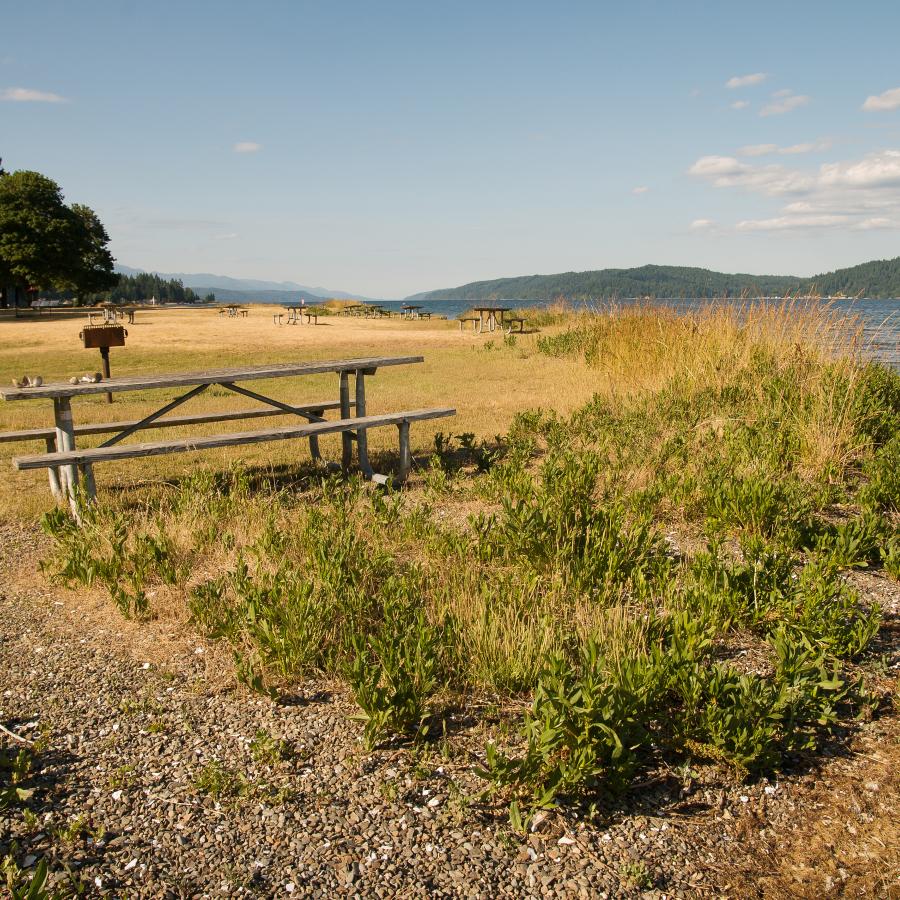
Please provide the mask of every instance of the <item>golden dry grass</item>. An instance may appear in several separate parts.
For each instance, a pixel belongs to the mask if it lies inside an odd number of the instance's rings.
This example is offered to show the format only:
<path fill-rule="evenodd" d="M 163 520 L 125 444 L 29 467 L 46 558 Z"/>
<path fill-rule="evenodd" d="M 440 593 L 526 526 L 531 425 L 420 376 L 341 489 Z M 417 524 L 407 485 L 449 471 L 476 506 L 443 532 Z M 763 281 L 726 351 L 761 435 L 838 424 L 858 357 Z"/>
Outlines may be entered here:
<path fill-rule="evenodd" d="M 514 347 L 503 347 L 502 335 L 461 334 L 456 321 L 373 320 L 328 316 L 316 326 L 274 326 L 273 307 L 251 306 L 248 318 L 226 318 L 211 310 L 138 310 L 136 324 L 128 326 L 127 347 L 111 350 L 112 376 L 141 373 L 188 372 L 215 367 L 383 355 L 424 355 L 425 364 L 383 369 L 367 384 L 369 413 L 452 404 L 459 411 L 455 419 L 413 426 L 413 453 L 429 450 L 436 430 L 469 431 L 488 438 L 505 431 L 512 417 L 523 409 L 540 406 L 566 413 L 587 401 L 597 386 L 596 374 L 584 363 L 549 358 L 535 352 L 536 335 L 519 336 Z M 77 335 L 88 317 L 0 318 L 0 377 L 5 385 L 24 374 L 41 375 L 47 382 L 98 369 L 99 352 L 82 348 Z M 139 482 L 180 475 L 203 463 L 224 468 L 239 458 L 249 465 L 275 465 L 309 459 L 305 442 L 278 443 L 105 464 L 96 471 L 98 486 Z M 0 481 L 0 520 L 9 521 L 32 518 L 51 504 L 44 472 L 14 472 L 9 461 L 15 455 L 42 451 L 44 444 L 0 444 L 0 465 L 7 473 Z M 73 402 L 76 423 L 139 419 L 180 393 L 176 389 L 116 395 L 115 404 L 108 406 L 102 395 Z M 337 399 L 338 377 L 327 375 L 256 383 L 255 388 L 285 401 Z M 0 403 L 0 431 L 52 425 L 50 400 Z M 183 414 L 254 406 L 221 389 L 213 388 L 180 409 Z M 143 440 L 260 427 L 257 423 L 232 423 L 146 432 Z M 396 448 L 393 428 L 372 431 L 369 444 L 374 451 Z M 339 438 L 323 439 L 323 451 L 337 459 Z M 80 438 L 79 445 L 93 446 L 103 437 Z M 272 426 L 288 420 L 271 419 Z"/>

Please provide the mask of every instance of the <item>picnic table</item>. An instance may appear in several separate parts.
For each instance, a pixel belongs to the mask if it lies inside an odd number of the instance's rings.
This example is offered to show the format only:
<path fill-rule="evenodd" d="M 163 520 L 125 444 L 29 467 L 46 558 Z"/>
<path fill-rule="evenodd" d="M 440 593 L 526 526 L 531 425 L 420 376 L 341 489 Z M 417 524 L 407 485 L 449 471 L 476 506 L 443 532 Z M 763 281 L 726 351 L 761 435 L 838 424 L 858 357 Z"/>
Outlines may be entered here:
<path fill-rule="evenodd" d="M 411 304 L 403 304 L 401 307 L 401 318 L 408 318 L 415 319 L 419 318 L 419 311 L 423 309 L 423 306 Z"/>
<path fill-rule="evenodd" d="M 386 484 L 387 477 L 374 474 L 368 458 L 367 429 L 392 424 L 398 426 L 400 446 L 399 479 L 404 481 L 410 469 L 409 422 L 454 415 L 456 410 L 447 408 L 421 409 L 375 415 L 366 415 L 366 376 L 374 375 L 378 368 L 424 362 L 421 356 L 400 357 L 369 357 L 344 360 L 260 365 L 195 372 L 124 376 L 95 383 L 53 383 L 27 388 L 0 388 L 0 399 L 7 401 L 35 400 L 52 401 L 53 427 L 20 432 L 0 433 L 0 442 L 44 439 L 47 453 L 13 458 L 13 466 L 19 470 L 47 468 L 53 495 L 69 500 L 78 519 L 77 488 L 82 484 L 89 500 L 96 495 L 92 464 L 99 462 L 295 438 L 308 438 L 312 460 L 321 462 L 318 439 L 323 434 L 342 433 L 342 468 L 345 472 L 352 463 L 352 445 L 356 443 L 359 466 L 365 477 Z M 80 425 L 74 425 L 71 399 L 107 392 L 116 393 L 186 387 L 187 391 L 138 421 Z M 121 444 L 124 440 L 139 430 L 287 414 L 302 417 L 306 423 L 287 427 L 135 444 Z M 339 397 L 335 400 L 319 400 L 298 405 L 273 399 L 238 383 L 252 381 L 323 374 L 333 373 L 339 376 Z M 263 404 L 263 408 L 177 417 L 164 416 L 207 389 L 213 384 Z M 76 434 L 109 434 L 113 435 L 96 448 L 76 450 Z M 339 420 L 326 420 L 323 413 L 330 408 L 340 410 Z M 350 376 L 354 376 L 355 400 L 351 401 Z"/>
<path fill-rule="evenodd" d="M 248 310 L 236 304 L 229 304 L 218 308 L 218 312 L 219 316 L 225 314 L 229 317 L 235 318 L 239 315 L 243 317 L 248 317 Z"/>
<path fill-rule="evenodd" d="M 103 324 L 116 324 L 119 312 L 115 306 L 104 305 L 99 309 L 92 310 L 88 312 L 89 324 L 94 324 L 94 316 L 99 316 Z"/>
<path fill-rule="evenodd" d="M 286 305 L 285 308 L 288 313 L 286 324 L 304 324 L 303 318 L 306 314 L 306 324 L 312 324 L 314 318 L 317 321 L 318 312 L 305 304 L 300 304 Z M 280 322 L 281 314 L 276 314 L 278 320 L 277 324 L 281 324 Z"/>
<path fill-rule="evenodd" d="M 485 329 L 485 316 L 489 332 L 494 332 L 498 324 L 502 331 L 505 312 L 510 312 L 512 308 L 500 306 L 492 305 L 490 306 L 474 307 L 473 311 L 478 314 L 478 319 L 477 332 L 480 333 Z"/>

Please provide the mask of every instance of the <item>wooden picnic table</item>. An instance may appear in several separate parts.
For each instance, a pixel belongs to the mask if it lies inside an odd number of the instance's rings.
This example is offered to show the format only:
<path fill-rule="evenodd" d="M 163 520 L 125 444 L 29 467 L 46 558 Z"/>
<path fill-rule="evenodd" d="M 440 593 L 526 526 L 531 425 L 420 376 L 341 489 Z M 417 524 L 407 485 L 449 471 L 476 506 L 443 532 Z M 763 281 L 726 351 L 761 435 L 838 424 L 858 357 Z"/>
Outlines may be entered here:
<path fill-rule="evenodd" d="M 487 316 L 487 324 L 489 332 L 494 332 L 498 325 L 502 329 L 505 313 L 510 312 L 512 308 L 500 306 L 492 305 L 491 306 L 475 307 L 472 310 L 479 315 L 477 332 L 480 333 L 484 330 L 485 322 L 485 316 Z"/>
<path fill-rule="evenodd" d="M 449 409 L 417 410 L 378 416 L 366 416 L 365 376 L 374 374 L 378 368 L 424 362 L 423 356 L 369 357 L 343 360 L 246 366 L 187 373 L 132 375 L 91 383 L 52 383 L 30 388 L 0 388 L 0 399 L 7 401 L 52 400 L 55 449 L 48 440 L 48 455 L 13 459 L 16 469 L 48 468 L 53 495 L 69 499 L 77 516 L 76 492 L 80 468 L 88 498 L 95 496 L 92 462 L 155 455 L 162 453 L 252 443 L 291 437 L 308 437 L 313 460 L 320 461 L 318 434 L 337 432 L 342 434 L 342 467 L 345 471 L 351 463 L 352 443 L 356 442 L 359 465 L 366 477 L 384 480 L 382 476 L 375 476 L 368 459 L 366 428 L 389 424 L 399 425 L 401 438 L 401 477 L 409 462 L 408 430 L 410 421 L 455 414 Z M 161 418 L 205 390 L 214 384 L 283 412 L 305 418 L 309 424 L 298 427 L 117 447 L 120 442 L 138 430 L 214 419 L 209 415 L 177 421 Z M 97 448 L 76 452 L 71 399 L 101 393 L 119 393 L 170 388 L 190 389 L 137 422 L 111 424 L 90 430 L 81 425 L 78 433 L 116 432 Z M 238 382 L 314 375 L 333 372 L 339 376 L 339 403 L 326 401 L 300 406 L 288 404 L 242 386 Z M 340 422 L 323 419 L 324 408 L 340 407 Z M 349 375 L 355 375 L 355 404 L 351 402 Z M 6 435 L 6 439 L 28 439 L 27 433 Z M 259 410 L 247 410 L 247 418 L 260 414 Z M 222 418 L 238 418 L 240 413 L 231 413 Z M 355 417 L 350 419 L 350 408 L 355 405 Z"/>
<path fill-rule="evenodd" d="M 288 312 L 288 316 L 286 324 L 304 324 L 303 318 L 306 314 L 306 324 L 311 324 L 314 318 L 317 320 L 318 313 L 309 306 L 304 303 L 288 305 L 284 307 Z"/>
<path fill-rule="evenodd" d="M 418 319 L 419 315 L 419 311 L 424 307 L 420 305 L 415 305 L 403 304 L 401 307 L 401 317 Z"/>
<path fill-rule="evenodd" d="M 227 314 L 228 317 L 239 317 L 237 316 L 247 317 L 249 312 L 247 309 L 236 304 L 228 304 L 218 308 L 218 314 L 220 315 Z"/>
<path fill-rule="evenodd" d="M 115 307 L 110 305 L 103 305 L 98 309 L 88 310 L 89 324 L 93 324 L 95 316 L 99 316 L 102 320 L 102 324 L 115 324 L 120 314 L 119 310 Z"/>

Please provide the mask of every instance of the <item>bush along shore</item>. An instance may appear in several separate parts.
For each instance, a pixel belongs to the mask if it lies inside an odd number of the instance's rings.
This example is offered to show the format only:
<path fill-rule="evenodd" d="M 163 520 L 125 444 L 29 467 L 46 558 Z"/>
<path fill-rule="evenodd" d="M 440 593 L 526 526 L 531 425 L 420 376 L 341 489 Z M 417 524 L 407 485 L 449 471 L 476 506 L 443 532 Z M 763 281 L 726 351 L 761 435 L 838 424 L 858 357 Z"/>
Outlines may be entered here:
<path fill-rule="evenodd" d="M 843 739 L 858 721 L 894 713 L 876 664 L 882 609 L 856 586 L 851 573 L 860 567 L 900 580 L 900 374 L 861 358 L 852 334 L 821 311 L 784 306 L 678 316 L 650 308 L 571 317 L 569 330 L 538 338 L 542 354 L 587 358 L 596 368 L 598 391 L 593 401 L 566 419 L 544 409 L 522 411 L 506 434 L 490 440 L 440 433 L 408 490 L 394 493 L 304 470 L 289 479 L 260 471 L 199 472 L 177 484 L 140 488 L 85 510 L 82 528 L 60 509 L 44 516 L 43 526 L 56 542 L 45 573 L 68 586 L 102 586 L 125 617 L 179 619 L 232 651 L 238 680 L 276 698 L 298 679 L 320 674 L 344 681 L 357 704 L 361 740 L 373 751 L 445 740 L 455 714 L 494 723 L 471 765 L 482 787 L 470 802 L 506 809 L 511 829 L 524 832 L 555 806 L 600 817 L 660 765 L 711 764 L 726 779 L 754 779 L 816 754 L 824 741 Z"/>

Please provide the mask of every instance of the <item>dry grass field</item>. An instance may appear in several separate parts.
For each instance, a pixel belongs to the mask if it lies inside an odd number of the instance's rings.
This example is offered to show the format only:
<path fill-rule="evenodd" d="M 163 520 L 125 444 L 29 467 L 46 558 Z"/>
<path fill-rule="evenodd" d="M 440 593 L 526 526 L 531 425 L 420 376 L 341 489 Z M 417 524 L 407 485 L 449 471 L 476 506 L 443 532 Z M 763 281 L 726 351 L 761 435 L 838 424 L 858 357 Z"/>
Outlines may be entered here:
<path fill-rule="evenodd" d="M 900 859 L 896 826 L 900 580 L 900 376 L 860 357 L 858 329 L 823 307 L 787 301 L 780 306 L 705 310 L 686 318 L 653 306 L 604 314 L 541 313 L 524 335 L 461 333 L 456 322 L 322 318 L 317 326 L 275 326 L 272 307 L 251 307 L 248 318 L 224 318 L 209 310 L 139 310 L 125 349 L 112 350 L 112 374 L 183 372 L 235 365 L 390 355 L 423 355 L 422 365 L 382 369 L 367 383 L 369 412 L 454 405 L 456 419 L 413 426 L 413 449 L 421 464 L 402 492 L 372 490 L 357 479 L 321 478 L 309 468 L 306 442 L 284 442 L 97 465 L 98 504 L 86 509 L 80 528 L 65 512 L 53 509 L 44 473 L 16 473 L 8 463 L 14 454 L 43 448 L 0 444 L 0 527 L 8 637 L 0 645 L 24 686 L 67 676 L 68 688 L 27 687 L 8 693 L 23 722 L 37 718 L 34 697 L 44 697 L 80 722 L 84 672 L 110 668 L 104 635 L 115 634 L 115 649 L 171 675 L 183 666 L 203 703 L 227 694 L 236 732 L 248 731 L 247 709 L 260 707 L 305 729 L 318 712 L 340 710 L 317 737 L 316 784 L 333 771 L 341 806 L 375 767 L 407 767 L 425 797 L 446 781 L 448 811 L 435 832 L 451 844 L 481 833 L 499 883 L 534 887 L 533 873 L 554 865 L 562 895 L 659 896 L 893 896 Z M 99 358 L 77 341 L 84 317 L 0 321 L 0 377 L 58 380 L 96 369 Z M 227 794 L 225 834 L 233 834 L 270 786 L 235 752 L 219 747 L 222 731 L 205 705 L 196 724 L 218 749 L 204 768 L 179 760 L 194 773 L 182 796 L 195 806 Z M 168 390 L 75 400 L 76 423 L 140 418 L 181 392 Z M 58 810 L 49 792 L 12 807 L 10 835 L 69 864 L 76 844 L 28 832 L 35 811 Z M 165 753 L 188 744 L 168 737 L 185 703 L 158 701 L 132 746 L 143 778 L 144 737 Z M 280 809 L 324 840 L 325 821 L 285 760 Z M 334 375 L 259 383 L 261 392 L 294 402 L 337 399 Z M 49 401 L 0 402 L 0 430 L 50 425 Z M 388 824 L 415 812 L 419 799 L 397 807 L 396 784 L 383 779 L 361 803 Z M 180 841 L 145 882 L 123 868 L 116 883 L 151 892 L 183 870 Z M 336 886 L 330 839 L 310 855 L 309 891 Z M 63 617 L 65 655 L 49 667 L 30 662 L 49 640 L 50 620 Z M 396 449 L 393 428 L 370 433 L 376 469 L 391 470 Z M 415 861 L 404 868 L 398 894 L 418 883 L 431 844 L 417 831 Z M 213 387 L 181 412 L 236 409 L 236 397 Z M 24 851 L 8 865 L 8 883 L 29 883 Z M 115 739 L 110 766 L 132 767 L 125 742 Z M 123 850 L 114 849 L 82 871 L 102 874 Z M 134 833 L 172 838 L 151 816 Z M 361 892 L 373 893 L 384 875 L 374 861 Z M 434 862 L 435 879 L 450 877 L 459 867 Z M 132 676 L 125 675 L 125 708 L 134 709 Z M 23 773 L 18 784 L 43 789 L 40 776 Z M 336 460 L 339 440 L 328 438 L 322 452 Z M 52 764 L 36 753 L 32 765 L 52 775 Z M 135 784 L 128 803 L 136 810 L 145 792 Z M 239 425 L 178 428 L 183 435 Z"/>
<path fill-rule="evenodd" d="M 487 439 L 505 431 L 516 412 L 539 406 L 565 414 L 587 401 L 597 387 L 597 374 L 584 364 L 535 354 L 536 333 L 515 336 L 514 346 L 505 346 L 502 333 L 474 335 L 469 327 L 462 334 L 456 322 L 437 319 L 414 321 L 321 317 L 317 326 L 274 326 L 274 307 L 251 306 L 248 318 L 226 318 L 212 310 L 142 309 L 129 327 L 126 347 L 111 349 L 111 375 L 192 371 L 231 366 L 372 356 L 423 355 L 425 363 L 381 370 L 367 385 L 368 413 L 449 405 L 458 409 L 455 419 L 417 425 L 412 428 L 413 454 L 431 451 L 434 431 L 472 432 Z M 5 384 L 25 374 L 42 376 L 47 383 L 94 371 L 100 367 L 99 351 L 82 349 L 78 336 L 87 315 L 0 320 L 0 379 Z M 249 466 L 282 464 L 310 458 L 305 440 L 120 462 L 97 466 L 98 485 L 124 485 L 184 474 L 202 462 L 225 468 L 238 458 Z M 51 504 L 44 471 L 15 473 L 9 463 L 13 455 L 43 451 L 43 444 L 0 444 L 0 466 L 7 470 L 0 482 L 0 516 L 4 522 L 32 518 Z M 72 409 L 76 423 L 139 419 L 182 392 L 172 390 L 117 395 L 111 407 L 102 395 L 74 401 Z M 285 401 L 338 399 L 338 377 L 328 375 L 254 384 L 257 390 Z M 0 403 L 0 431 L 52 425 L 50 401 Z M 254 404 L 216 387 L 182 407 L 177 414 L 237 409 Z M 257 423 L 227 423 L 145 432 L 136 439 L 153 440 L 190 434 L 226 432 L 262 426 Z M 394 429 L 380 429 L 370 435 L 370 450 L 397 449 Z M 339 459 L 339 436 L 322 439 L 323 453 Z M 96 446 L 103 437 L 80 438 L 79 446 Z M 287 424 L 288 418 L 267 421 Z"/>

